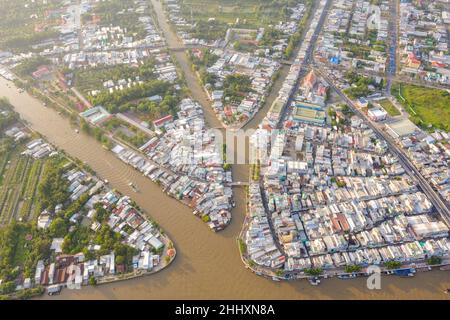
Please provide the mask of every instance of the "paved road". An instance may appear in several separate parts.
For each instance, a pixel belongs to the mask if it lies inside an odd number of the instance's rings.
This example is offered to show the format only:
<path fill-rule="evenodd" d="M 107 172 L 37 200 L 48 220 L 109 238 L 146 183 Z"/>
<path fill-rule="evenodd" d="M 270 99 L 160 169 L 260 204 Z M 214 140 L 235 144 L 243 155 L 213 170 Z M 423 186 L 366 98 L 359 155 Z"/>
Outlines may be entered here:
<path fill-rule="evenodd" d="M 292 89 L 292 93 L 284 107 L 283 107 L 279 121 L 276 128 L 280 129 L 285 120 L 289 110 L 289 106 L 290 106 L 295 95 L 298 91 L 300 83 L 300 79 L 302 79 L 306 74 L 308 70 L 309 65 L 313 62 L 313 52 L 319 35 L 325 22 L 326 17 L 330 8 L 332 1 L 328 0 L 321 14 L 320 18 L 310 42 L 308 49 L 306 51 L 305 57 L 302 64 L 300 73 L 293 91 Z"/>
<path fill-rule="evenodd" d="M 392 0 L 390 3 L 390 9 L 389 30 L 390 44 L 388 56 L 387 82 L 386 87 L 386 93 L 388 96 L 390 95 L 392 83 L 396 75 L 398 60 L 397 48 L 398 42 L 398 11 L 399 5 L 398 0 Z"/>

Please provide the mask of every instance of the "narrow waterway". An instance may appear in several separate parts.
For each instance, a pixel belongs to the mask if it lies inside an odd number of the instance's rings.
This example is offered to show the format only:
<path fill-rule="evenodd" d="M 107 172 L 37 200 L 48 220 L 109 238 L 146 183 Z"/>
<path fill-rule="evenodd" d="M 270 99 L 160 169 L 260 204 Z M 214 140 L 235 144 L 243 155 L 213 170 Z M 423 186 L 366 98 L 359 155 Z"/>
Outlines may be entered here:
<path fill-rule="evenodd" d="M 133 197 L 139 205 L 166 230 L 178 249 L 177 258 L 170 267 L 157 274 L 133 280 L 94 287 L 86 287 L 80 290 L 64 290 L 61 295 L 51 299 L 195 299 L 332 299 L 399 298 L 436 299 L 449 299 L 448 295 L 444 294 L 444 289 L 450 287 L 450 276 L 448 272 L 431 272 L 420 274 L 411 279 L 392 277 L 383 277 L 382 290 L 371 291 L 366 288 L 364 279 L 342 281 L 337 279 L 326 280 L 319 287 L 312 287 L 306 281 L 284 282 L 275 282 L 257 276 L 244 268 L 239 256 L 236 237 L 239 233 L 245 212 L 245 200 L 242 192 L 237 192 L 237 206 L 233 212 L 233 222 L 224 232 L 214 233 L 199 219 L 193 216 L 189 209 L 175 200 L 167 196 L 152 182 L 105 150 L 95 139 L 82 133 L 78 134 L 70 126 L 69 120 L 57 114 L 55 110 L 45 107 L 37 100 L 25 93 L 21 93 L 9 82 L 0 77 L 0 96 L 6 96 L 32 128 L 41 133 L 53 144 L 90 165 L 101 178 L 109 180 L 112 186 L 120 191 Z M 142 192 L 133 193 L 127 185 L 132 180 Z"/>
<path fill-rule="evenodd" d="M 171 53 L 185 77 L 186 82 L 191 94 L 203 107 L 205 115 L 205 119 L 209 127 L 217 128 L 221 128 L 222 126 L 220 122 L 217 118 L 212 108 L 207 96 L 200 83 L 198 82 L 196 74 L 191 70 L 191 63 L 184 51 L 174 50 Z M 158 23 L 159 27 L 164 34 L 168 47 L 172 49 L 178 49 L 183 48 L 183 43 L 180 41 L 175 32 L 172 31 L 171 27 L 166 18 L 160 1 L 151 0 Z"/>

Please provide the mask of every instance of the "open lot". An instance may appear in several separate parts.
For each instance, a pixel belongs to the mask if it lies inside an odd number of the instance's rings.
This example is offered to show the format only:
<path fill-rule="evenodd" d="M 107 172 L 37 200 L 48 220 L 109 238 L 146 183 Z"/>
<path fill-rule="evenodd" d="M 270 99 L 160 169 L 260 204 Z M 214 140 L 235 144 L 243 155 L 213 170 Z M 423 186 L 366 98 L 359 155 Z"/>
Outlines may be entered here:
<path fill-rule="evenodd" d="M 411 120 L 418 125 L 425 127 L 431 125 L 435 128 L 438 128 L 446 131 L 450 131 L 450 94 L 448 91 L 417 86 L 414 85 L 404 84 L 399 85 L 397 82 L 392 88 L 392 94 L 396 96 L 398 101 L 405 107 L 405 109 L 410 115 Z"/>
<path fill-rule="evenodd" d="M 196 20 L 207 20 L 214 17 L 217 21 L 228 23 L 235 23 L 239 18 L 239 23 L 244 25 L 249 28 L 266 27 L 271 24 L 277 23 L 282 20 L 286 19 L 288 13 L 285 8 L 287 8 L 289 4 L 301 2 L 299 1 L 281 0 L 277 1 L 267 0 L 248 0 L 244 1 L 230 0 L 182 0 L 182 13 L 190 20 L 192 7 L 193 17 Z"/>
<path fill-rule="evenodd" d="M 400 112 L 389 100 L 385 99 L 383 100 L 377 101 L 390 116 L 397 116 L 401 114 Z"/>

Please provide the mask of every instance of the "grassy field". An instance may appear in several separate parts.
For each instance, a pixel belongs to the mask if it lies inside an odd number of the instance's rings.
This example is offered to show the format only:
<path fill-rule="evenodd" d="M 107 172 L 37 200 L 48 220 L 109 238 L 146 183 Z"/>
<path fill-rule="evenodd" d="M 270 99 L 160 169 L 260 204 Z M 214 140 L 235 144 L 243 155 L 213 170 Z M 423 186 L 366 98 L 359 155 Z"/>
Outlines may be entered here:
<path fill-rule="evenodd" d="M 385 99 L 377 102 L 383 107 L 383 109 L 391 116 L 397 116 L 401 114 L 400 112 L 389 100 Z"/>
<path fill-rule="evenodd" d="M 223 37 L 229 24 L 239 28 L 254 29 L 262 27 L 267 28 L 268 26 L 277 24 L 281 21 L 285 21 L 289 19 L 290 15 L 288 8 L 300 3 L 306 3 L 309 1 L 295 0 L 280 0 L 276 1 L 268 0 L 248 0 L 244 1 L 234 0 L 180 0 L 181 8 L 181 12 L 188 22 L 199 23 L 207 23 L 209 19 L 214 18 L 216 22 L 214 28 L 209 25 L 202 26 L 198 24 L 195 32 L 193 32 L 195 36 L 208 39 Z"/>
<path fill-rule="evenodd" d="M 194 20 L 207 20 L 210 18 L 214 18 L 219 21 L 227 23 L 235 23 L 238 18 L 241 23 L 245 24 L 249 27 L 267 26 L 269 24 L 277 23 L 282 20 L 286 19 L 283 9 L 289 3 L 293 3 L 296 1 L 280 0 L 276 2 L 267 0 L 248 0 L 244 1 L 230 0 L 181 0 L 183 15 L 190 19 L 191 15 L 191 6 Z"/>
<path fill-rule="evenodd" d="M 396 83 L 392 88 L 392 94 L 397 97 L 397 100 L 403 105 L 405 109 L 410 115 L 411 120 L 422 127 L 427 128 L 430 126 L 447 131 L 450 131 L 450 93 L 444 90 L 429 88 L 406 84 L 400 84 Z"/>
<path fill-rule="evenodd" d="M 14 253 L 12 261 L 13 261 L 13 266 L 21 266 L 24 264 L 27 257 L 28 252 L 27 247 L 27 242 L 26 238 L 31 232 L 29 227 L 22 225 L 21 224 L 18 228 L 18 235 L 16 238 L 17 243 L 16 244 Z"/>

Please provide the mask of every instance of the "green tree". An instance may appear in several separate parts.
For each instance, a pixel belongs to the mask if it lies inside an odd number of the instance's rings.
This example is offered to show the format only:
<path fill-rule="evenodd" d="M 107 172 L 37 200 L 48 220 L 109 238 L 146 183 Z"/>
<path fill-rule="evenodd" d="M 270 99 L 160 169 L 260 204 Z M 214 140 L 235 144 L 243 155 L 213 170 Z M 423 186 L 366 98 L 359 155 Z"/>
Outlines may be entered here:
<path fill-rule="evenodd" d="M 427 264 L 432 265 L 438 265 L 442 263 L 442 258 L 441 258 L 437 256 L 433 256 L 428 259 L 427 260 Z"/>
<path fill-rule="evenodd" d="M 348 265 L 346 266 L 345 267 L 345 272 L 348 273 L 352 273 L 359 272 L 361 270 L 361 266 L 357 265 Z"/>
<path fill-rule="evenodd" d="M 88 281 L 89 285 L 95 286 L 97 283 L 97 281 L 95 277 L 94 276 L 90 276 Z"/>
<path fill-rule="evenodd" d="M 323 272 L 324 271 L 320 268 L 308 268 L 310 269 L 305 269 L 305 271 L 304 272 L 309 275 L 313 276 L 317 276 L 322 274 Z"/>
<path fill-rule="evenodd" d="M 125 262 L 125 257 L 123 256 L 117 256 L 116 259 L 116 261 L 115 261 L 117 265 L 121 265 L 125 263 L 126 261 Z"/>
<path fill-rule="evenodd" d="M 3 294 L 8 294 L 14 292 L 16 285 L 14 281 L 7 281 L 9 282 L 2 283 L 0 286 L 0 293 Z"/>
<path fill-rule="evenodd" d="M 385 263 L 385 267 L 389 269 L 396 269 L 400 267 L 401 267 L 401 262 L 397 261 L 389 261 Z"/>
<path fill-rule="evenodd" d="M 49 232 L 52 237 L 62 237 L 66 235 L 68 230 L 68 226 L 66 221 L 63 219 L 59 217 L 56 217 L 52 222 L 49 227 Z"/>

